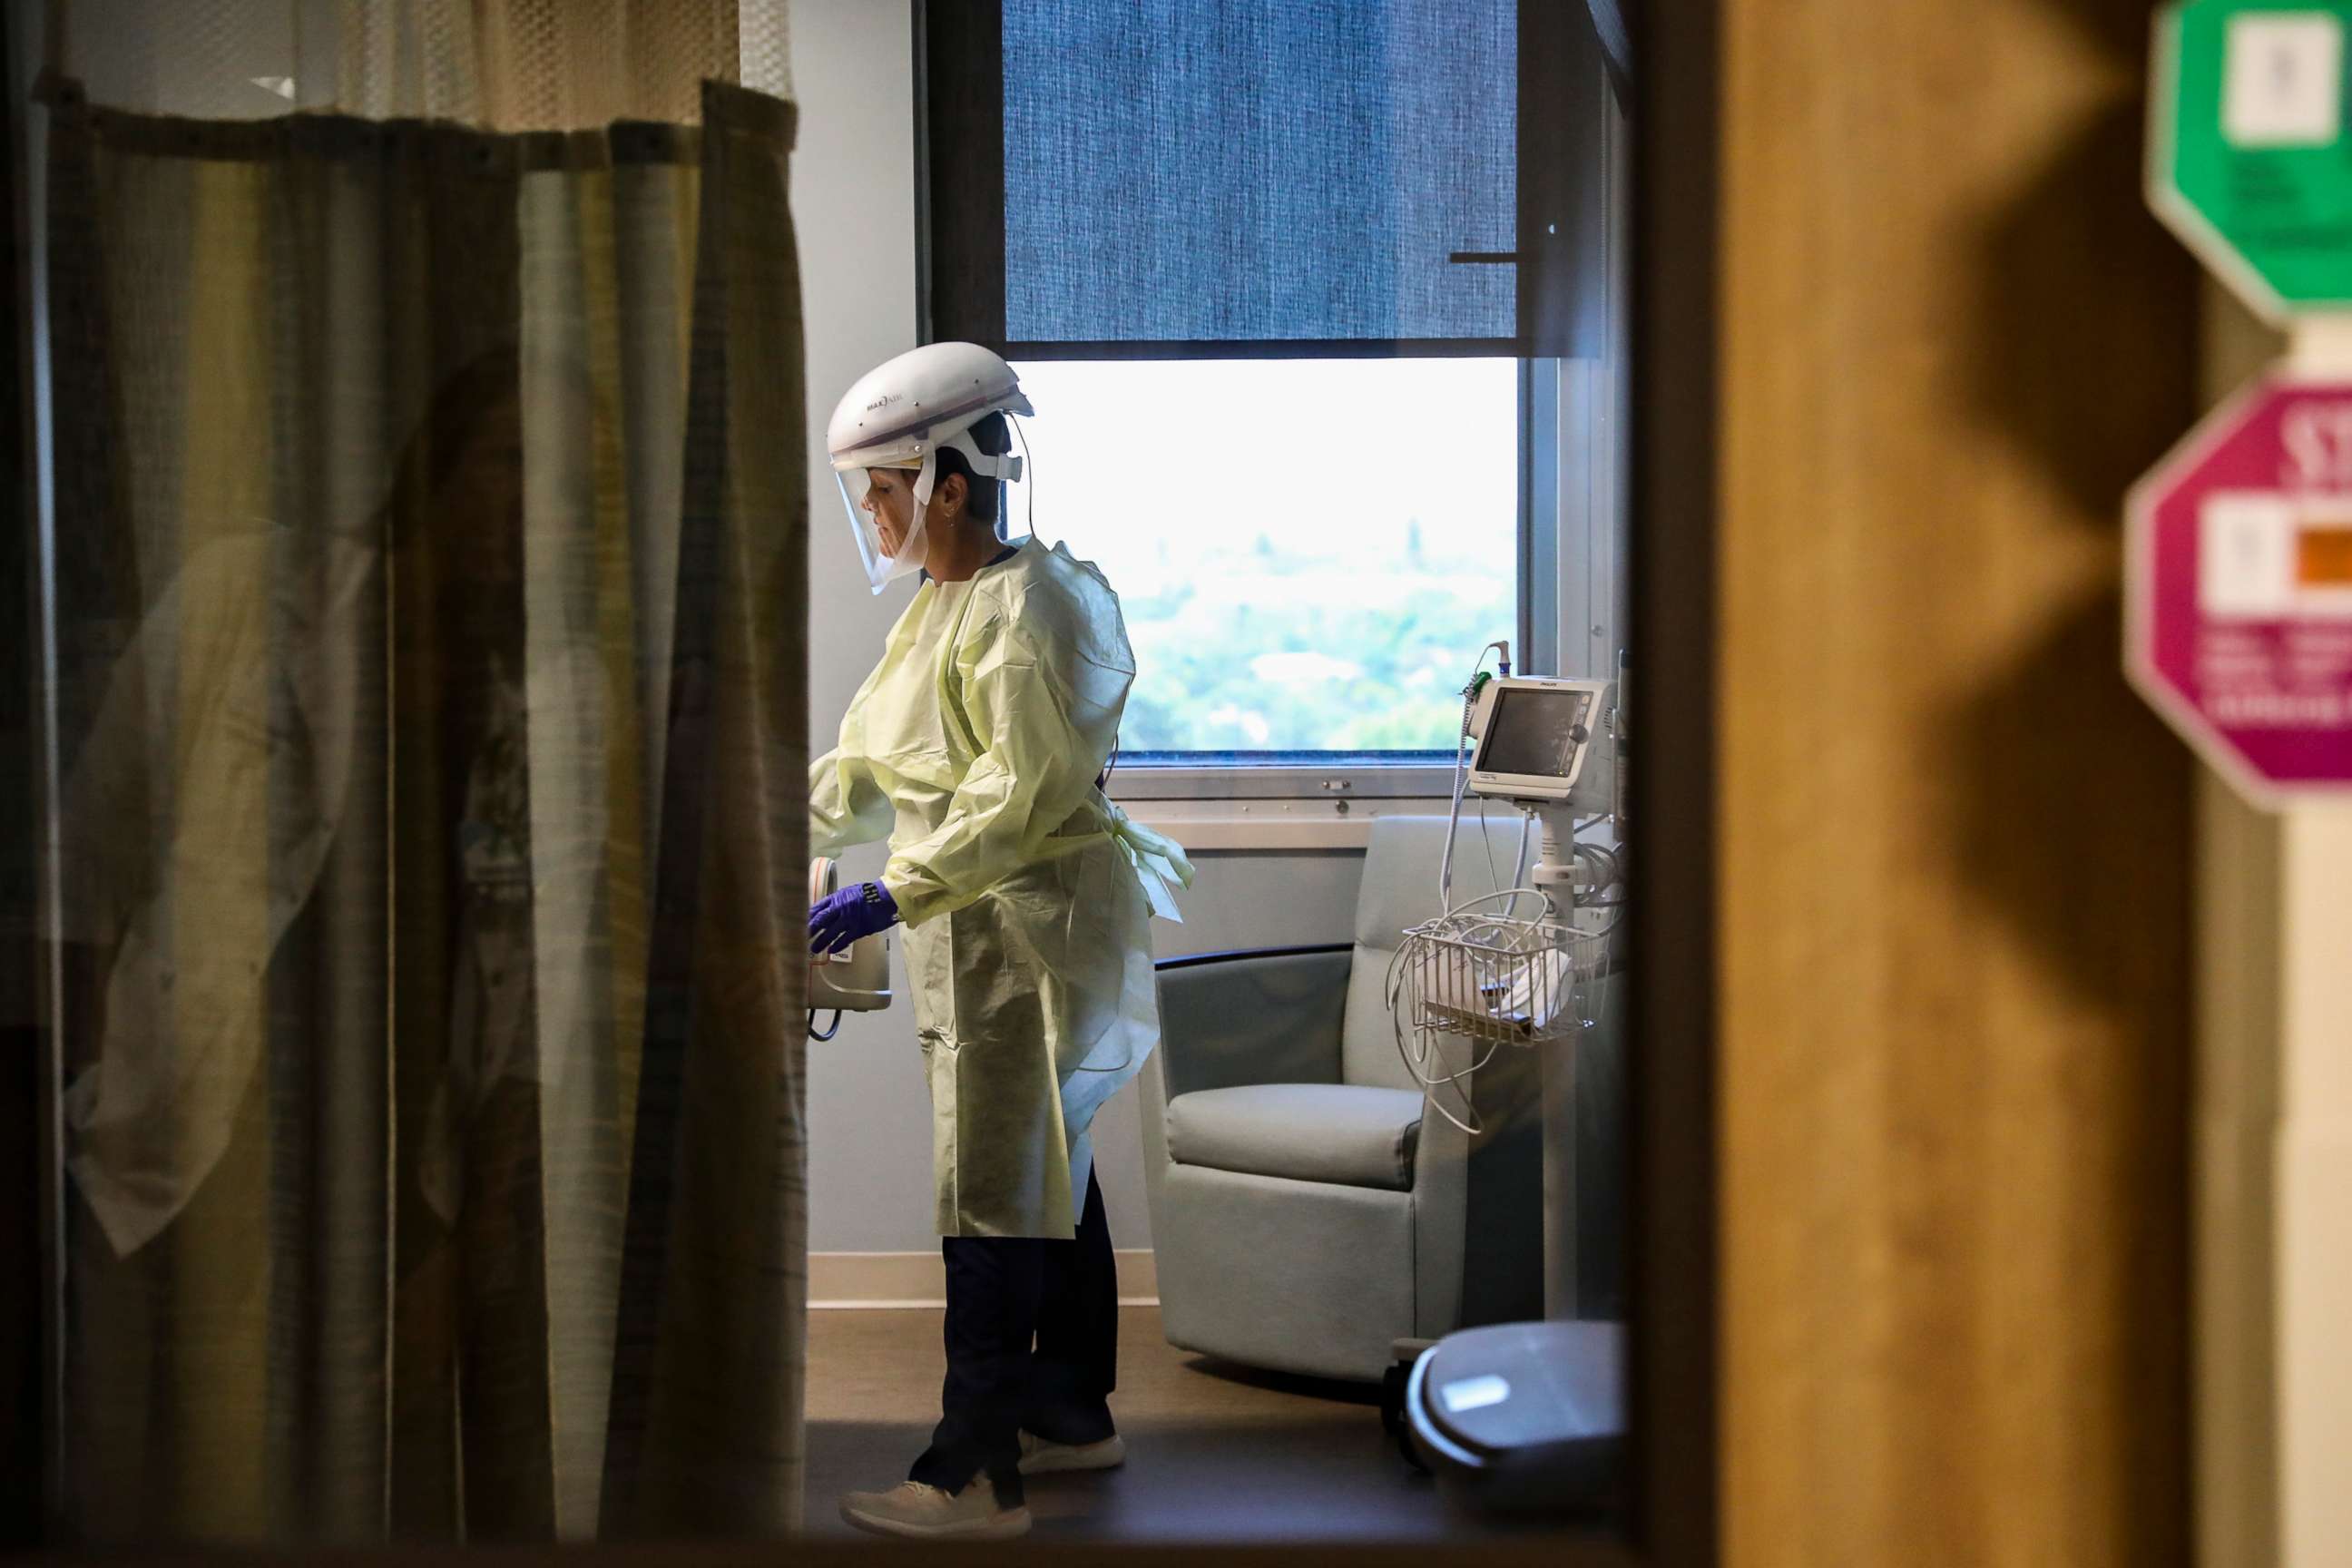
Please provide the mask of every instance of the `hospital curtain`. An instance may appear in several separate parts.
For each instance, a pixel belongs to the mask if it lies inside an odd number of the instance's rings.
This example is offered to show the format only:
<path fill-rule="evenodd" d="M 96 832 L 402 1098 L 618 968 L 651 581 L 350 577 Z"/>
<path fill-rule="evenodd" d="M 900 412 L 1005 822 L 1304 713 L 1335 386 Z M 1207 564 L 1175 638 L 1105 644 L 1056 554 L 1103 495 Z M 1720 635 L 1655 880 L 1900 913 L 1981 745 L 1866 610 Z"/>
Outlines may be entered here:
<path fill-rule="evenodd" d="M 636 122 L 535 135 L 308 113 L 241 123 L 118 111 L 53 80 L 47 231 L 55 498 L 57 959 L 63 1092 L 62 1523 L 82 1542 L 465 1540 L 784 1532 L 799 1522 L 804 1197 L 802 1079 L 806 491 L 798 287 L 786 190 L 791 106 L 724 82 L 699 88 L 696 125 Z"/>
<path fill-rule="evenodd" d="M 101 105 L 192 117 L 248 119 L 301 110 L 336 111 L 379 119 L 423 117 L 504 131 L 572 130 L 624 119 L 690 123 L 699 115 L 701 81 L 724 79 L 781 98 L 791 96 L 787 0 L 48 0 L 48 58 Z"/>

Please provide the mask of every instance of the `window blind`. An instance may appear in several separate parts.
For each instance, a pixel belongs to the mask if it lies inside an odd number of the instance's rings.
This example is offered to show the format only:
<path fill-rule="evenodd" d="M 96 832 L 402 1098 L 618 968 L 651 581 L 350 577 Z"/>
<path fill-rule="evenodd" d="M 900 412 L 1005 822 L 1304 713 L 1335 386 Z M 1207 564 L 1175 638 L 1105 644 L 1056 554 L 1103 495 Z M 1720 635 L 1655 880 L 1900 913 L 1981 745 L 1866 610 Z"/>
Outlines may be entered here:
<path fill-rule="evenodd" d="M 1519 4 L 1511 0 L 936 0 L 921 9 L 927 336 L 976 340 L 1032 358 L 1286 353 L 1518 353 L 1521 344 Z"/>

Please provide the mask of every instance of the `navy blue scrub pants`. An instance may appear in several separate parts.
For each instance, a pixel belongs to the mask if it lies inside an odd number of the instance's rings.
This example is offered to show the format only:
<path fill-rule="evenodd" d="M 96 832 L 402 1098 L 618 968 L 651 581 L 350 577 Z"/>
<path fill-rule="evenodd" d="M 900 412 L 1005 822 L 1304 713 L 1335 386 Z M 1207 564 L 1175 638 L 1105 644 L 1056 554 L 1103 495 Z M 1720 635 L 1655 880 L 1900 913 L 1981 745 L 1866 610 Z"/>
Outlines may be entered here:
<path fill-rule="evenodd" d="M 1009 1237 L 946 1237 L 941 1240 L 946 1269 L 945 1346 L 948 1368 L 942 1393 L 942 1417 L 909 1479 L 957 1492 L 983 1471 L 993 1480 L 1000 1503 L 1009 1508 L 1024 1501 L 1018 1465 L 1020 1431 L 1058 1443 L 1087 1444 L 1107 1439 L 1115 1430 L 1107 1401 L 1115 1385 L 1118 1316 L 1115 1261 L 1099 1188 L 1090 1173 L 1082 1217 L 1074 1240 Z"/>

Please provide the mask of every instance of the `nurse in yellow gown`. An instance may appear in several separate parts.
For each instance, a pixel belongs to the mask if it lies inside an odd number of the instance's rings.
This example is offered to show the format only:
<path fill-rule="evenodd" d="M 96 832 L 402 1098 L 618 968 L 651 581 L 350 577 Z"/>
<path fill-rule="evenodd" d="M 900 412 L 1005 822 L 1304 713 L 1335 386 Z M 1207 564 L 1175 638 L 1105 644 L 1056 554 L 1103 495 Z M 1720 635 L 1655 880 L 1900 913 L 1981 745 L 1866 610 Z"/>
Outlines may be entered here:
<path fill-rule="evenodd" d="M 973 344 L 938 344 L 889 363 L 853 387 L 833 422 L 834 459 L 876 590 L 917 569 L 924 579 L 841 723 L 838 744 L 810 769 L 812 854 L 888 837 L 890 853 L 878 882 L 846 888 L 811 912 L 812 947 L 824 949 L 902 921 L 914 1011 L 931 1098 L 936 1211 L 947 1268 L 949 1371 L 940 1429 L 904 1486 L 844 1500 L 849 1522 L 884 1533 L 1002 1537 L 1026 1530 L 1023 1471 L 1108 1468 L 1124 1458 L 1107 1405 L 1116 1352 L 1116 1283 L 1088 1132 L 1097 1110 L 1142 1067 L 1159 1035 L 1149 919 L 1175 913 L 1170 889 L 1192 879 L 1181 847 L 1127 819 L 1100 789 L 1135 668 L 1116 596 L 1095 566 L 1033 540 L 1008 545 L 1000 534 L 1004 480 L 1018 475 L 1006 416 L 1031 412 L 1009 366 Z"/>

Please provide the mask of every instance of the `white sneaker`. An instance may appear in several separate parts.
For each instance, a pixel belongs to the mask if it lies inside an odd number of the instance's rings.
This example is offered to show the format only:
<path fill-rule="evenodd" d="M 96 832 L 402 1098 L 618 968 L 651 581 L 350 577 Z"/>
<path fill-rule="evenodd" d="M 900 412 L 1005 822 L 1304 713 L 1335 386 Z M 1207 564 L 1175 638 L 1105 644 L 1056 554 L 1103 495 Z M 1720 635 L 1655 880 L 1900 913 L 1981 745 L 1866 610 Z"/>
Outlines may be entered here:
<path fill-rule="evenodd" d="M 1033 1518 L 1024 1505 L 1008 1509 L 999 1506 L 993 1482 L 981 1475 L 953 1495 L 937 1487 L 909 1480 L 887 1492 L 854 1492 L 844 1496 L 840 1507 L 843 1519 L 854 1527 L 877 1534 L 919 1539 L 1003 1540 L 1021 1536 L 1029 1531 Z"/>
<path fill-rule="evenodd" d="M 1019 1468 L 1023 1475 L 1112 1469 L 1123 1464 L 1125 1458 L 1124 1441 L 1118 1434 L 1091 1444 L 1066 1445 L 1041 1438 L 1024 1430 L 1019 1434 L 1022 1454 Z"/>

